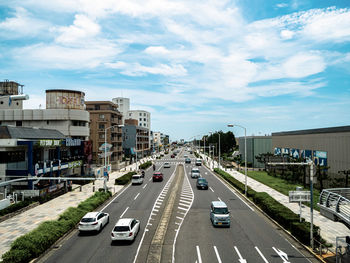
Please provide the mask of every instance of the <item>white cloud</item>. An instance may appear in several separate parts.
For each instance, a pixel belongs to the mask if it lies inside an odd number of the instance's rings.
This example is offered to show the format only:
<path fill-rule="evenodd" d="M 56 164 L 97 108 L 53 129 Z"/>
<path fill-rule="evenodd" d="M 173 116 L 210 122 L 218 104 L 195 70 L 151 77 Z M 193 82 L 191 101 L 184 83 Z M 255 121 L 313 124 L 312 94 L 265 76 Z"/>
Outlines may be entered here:
<path fill-rule="evenodd" d="M 292 39 L 295 33 L 293 31 L 289 30 L 282 30 L 280 33 L 281 38 L 287 40 Z"/>
<path fill-rule="evenodd" d="M 33 38 L 47 30 L 49 26 L 48 22 L 34 18 L 27 10 L 21 7 L 17 7 L 14 16 L 6 18 L 4 21 L 0 22 L 0 37 L 7 39 L 13 39 L 23 37 L 29 37 Z"/>
<path fill-rule="evenodd" d="M 170 53 L 168 49 L 162 46 L 149 46 L 151 47 L 147 47 L 144 51 L 146 54 L 155 55 L 159 55 L 161 56 L 166 55 Z"/>
<path fill-rule="evenodd" d="M 303 53 L 299 53 L 294 56 L 290 57 L 284 64 L 283 67 L 287 76 L 287 77 L 296 78 L 300 78 L 305 77 L 319 73 L 325 70 L 326 66 L 324 60 L 321 56 L 314 54 Z"/>
<path fill-rule="evenodd" d="M 288 4 L 286 3 L 280 3 L 276 4 L 276 7 L 279 8 L 283 8 L 288 7 Z"/>
<path fill-rule="evenodd" d="M 143 76 L 149 74 L 159 75 L 170 76 L 184 76 L 187 74 L 187 70 L 181 65 L 176 64 L 174 65 L 159 64 L 155 66 L 144 66 L 138 63 L 130 63 L 130 64 L 123 62 L 118 62 L 114 63 L 105 63 L 105 66 L 109 68 L 120 69 L 122 70 L 121 73 L 122 74 L 130 76 Z"/>

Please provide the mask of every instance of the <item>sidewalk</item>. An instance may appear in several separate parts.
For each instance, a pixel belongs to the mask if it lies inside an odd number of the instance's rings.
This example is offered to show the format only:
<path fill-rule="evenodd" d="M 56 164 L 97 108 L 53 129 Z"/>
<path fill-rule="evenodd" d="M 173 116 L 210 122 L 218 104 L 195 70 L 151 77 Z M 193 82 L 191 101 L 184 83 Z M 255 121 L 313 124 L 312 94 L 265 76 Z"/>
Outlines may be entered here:
<path fill-rule="evenodd" d="M 343 236 L 350 236 L 350 231 L 343 223 L 335 222 L 325 217 L 318 212 L 314 208 L 313 213 L 313 221 L 314 225 L 320 227 L 320 233 L 323 238 L 335 248 L 336 242 L 336 237 Z M 272 197 L 280 203 L 287 207 L 295 213 L 299 215 L 300 211 L 299 204 L 295 203 L 289 203 L 289 197 L 247 176 L 247 185 L 257 192 L 266 192 Z M 245 184 L 245 175 L 237 171 L 231 170 L 224 170 L 236 179 Z M 310 222 L 310 207 L 302 205 L 302 217 L 308 222 Z M 210 161 L 210 169 L 213 170 L 213 165 Z M 217 162 L 214 162 L 215 167 L 219 167 L 218 166 Z M 203 160 L 205 157 L 202 153 Z"/>
<path fill-rule="evenodd" d="M 41 222 L 49 220 L 54 220 L 69 207 L 76 207 L 81 202 L 85 200 L 94 194 L 93 189 L 93 184 L 92 183 L 81 186 L 82 192 L 79 187 L 74 191 L 62 195 L 56 198 L 22 213 L 6 220 L 0 223 L 0 257 L 7 251 L 9 250 L 12 242 L 19 237 L 29 232 L 37 227 Z M 128 166 L 120 171 L 112 172 L 109 177 L 109 181 L 107 182 L 107 186 L 112 193 L 113 194 L 120 191 L 124 186 L 114 184 L 115 179 L 123 175 L 127 172 L 135 168 L 136 164 L 133 164 Z M 104 184 L 103 180 L 95 180 L 95 191 L 98 191 L 99 188 L 103 188 Z M 145 158 L 141 161 L 150 160 L 152 158 Z"/>

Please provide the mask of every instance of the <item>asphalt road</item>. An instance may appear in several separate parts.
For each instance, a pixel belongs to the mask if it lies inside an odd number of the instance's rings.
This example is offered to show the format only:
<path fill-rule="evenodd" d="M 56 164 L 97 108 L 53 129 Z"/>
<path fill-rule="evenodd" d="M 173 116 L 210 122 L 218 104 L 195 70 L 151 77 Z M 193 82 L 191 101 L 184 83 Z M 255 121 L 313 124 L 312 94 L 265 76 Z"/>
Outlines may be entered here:
<path fill-rule="evenodd" d="M 169 155 L 158 161 L 156 170 L 163 171 L 165 181 L 154 183 L 150 180 L 153 172 L 152 168 L 147 171 L 143 185 L 137 186 L 130 185 L 114 199 L 103 211 L 110 214 L 110 222 L 100 233 L 80 235 L 76 230 L 62 242 L 58 248 L 52 250 L 41 262 L 146 262 L 154 236 L 159 232 L 158 224 L 164 221 L 163 211 L 169 211 L 169 204 L 171 201 L 171 209 L 167 221 L 167 228 L 163 236 L 164 242 L 161 262 L 242 262 L 318 262 L 304 251 L 300 251 L 298 245 L 267 219 L 258 211 L 245 202 L 207 169 L 203 166 L 199 167 L 202 176 L 208 180 L 210 188 L 206 190 L 197 190 L 195 185 L 196 179 L 190 179 L 190 171 L 194 164 L 194 155 L 189 156 L 193 159 L 191 164 L 184 164 L 184 158 L 184 154 L 189 155 L 188 152 L 182 151 L 175 159 L 171 159 Z M 121 217 L 125 218 L 134 217 L 141 221 L 141 229 L 134 243 L 126 242 L 111 243 L 110 233 L 115 223 Z M 231 228 L 214 228 L 211 224 L 209 213 L 210 202 L 215 200 L 222 200 L 227 204 L 231 212 Z M 180 162 L 185 166 L 185 172 L 178 189 L 172 200 L 168 200 L 174 186 L 176 176 L 175 169 Z M 171 163 L 171 168 L 163 168 L 163 164 L 168 161 Z"/>

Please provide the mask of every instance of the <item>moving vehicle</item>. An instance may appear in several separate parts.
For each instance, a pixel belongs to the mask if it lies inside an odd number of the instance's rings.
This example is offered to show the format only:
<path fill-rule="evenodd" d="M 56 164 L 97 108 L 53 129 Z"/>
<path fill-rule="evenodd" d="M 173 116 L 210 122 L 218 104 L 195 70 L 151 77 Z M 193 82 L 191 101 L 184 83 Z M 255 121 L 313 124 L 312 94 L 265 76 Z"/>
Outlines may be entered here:
<path fill-rule="evenodd" d="M 172 153 L 171 158 L 175 158 L 175 155 L 173 154 Z"/>
<path fill-rule="evenodd" d="M 142 169 L 141 174 L 141 175 L 143 179 L 145 175 L 145 171 L 143 170 Z"/>
<path fill-rule="evenodd" d="M 188 158 L 189 156 L 188 155 L 184 155 L 184 158 Z"/>
<path fill-rule="evenodd" d="M 140 221 L 135 219 L 136 218 L 123 218 L 118 220 L 113 229 L 111 233 L 111 236 L 112 242 L 116 240 L 125 240 L 134 241 L 134 240 L 138 233 L 140 229 Z"/>
<path fill-rule="evenodd" d="M 210 211 L 210 219 L 214 227 L 215 226 L 225 226 L 230 227 L 230 213 L 225 203 L 221 201 L 213 201 L 211 202 Z"/>
<path fill-rule="evenodd" d="M 195 163 L 196 166 L 201 166 L 202 164 L 202 160 L 201 159 L 197 159 Z"/>
<path fill-rule="evenodd" d="M 165 162 L 164 164 L 164 168 L 170 168 L 171 166 L 169 162 Z"/>
<path fill-rule="evenodd" d="M 78 228 L 80 232 L 87 231 L 101 231 L 104 226 L 109 223 L 109 215 L 108 213 L 98 212 L 90 212 L 85 215 L 84 216 L 79 223 L 79 224 Z"/>
<path fill-rule="evenodd" d="M 185 161 L 185 163 L 191 163 L 191 159 L 190 158 L 186 158 Z"/>
<path fill-rule="evenodd" d="M 153 182 L 158 181 L 163 181 L 163 174 L 160 172 L 156 172 L 154 173 L 152 179 L 153 177 Z"/>
<path fill-rule="evenodd" d="M 192 168 L 191 173 L 191 178 L 199 178 L 200 176 L 200 172 L 198 168 Z"/>
<path fill-rule="evenodd" d="M 203 189 L 208 190 L 208 183 L 206 179 L 204 178 L 198 178 L 196 184 L 197 189 Z"/>
<path fill-rule="evenodd" d="M 136 175 L 138 174 L 134 175 L 133 174 L 132 179 L 131 181 L 133 185 L 137 184 L 141 184 L 143 183 L 143 179 L 142 175 Z"/>

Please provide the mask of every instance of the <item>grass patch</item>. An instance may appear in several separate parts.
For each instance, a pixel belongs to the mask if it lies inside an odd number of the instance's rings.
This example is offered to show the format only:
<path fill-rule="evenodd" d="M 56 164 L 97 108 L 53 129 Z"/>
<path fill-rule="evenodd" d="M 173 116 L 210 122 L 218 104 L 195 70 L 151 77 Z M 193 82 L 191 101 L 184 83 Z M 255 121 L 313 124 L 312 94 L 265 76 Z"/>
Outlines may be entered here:
<path fill-rule="evenodd" d="M 287 196 L 289 196 L 289 191 L 295 191 L 297 186 L 302 186 L 301 184 L 293 183 L 291 183 L 281 178 L 268 175 L 267 172 L 263 171 L 247 171 L 247 175 L 251 178 L 270 187 L 279 192 Z M 317 204 L 319 202 L 319 198 L 320 194 L 319 190 L 314 188 L 313 191 L 313 206 L 315 210 L 319 211 L 319 208 Z M 309 202 L 304 202 L 305 205 L 310 206 Z M 306 188 L 302 190 L 308 191 L 311 189 L 310 188 Z"/>
<path fill-rule="evenodd" d="M 115 185 L 124 185 L 129 183 L 130 182 L 133 175 L 138 174 L 134 171 L 131 171 L 116 179 L 115 180 Z"/>
<path fill-rule="evenodd" d="M 152 161 L 148 161 L 144 163 L 139 166 L 139 168 L 144 170 L 151 166 L 152 165 Z"/>
<path fill-rule="evenodd" d="M 0 216 L 3 216 L 17 211 L 25 207 L 26 207 L 35 202 L 35 200 L 27 199 L 28 200 L 21 201 L 11 205 L 1 210 L 0 211 Z"/>

